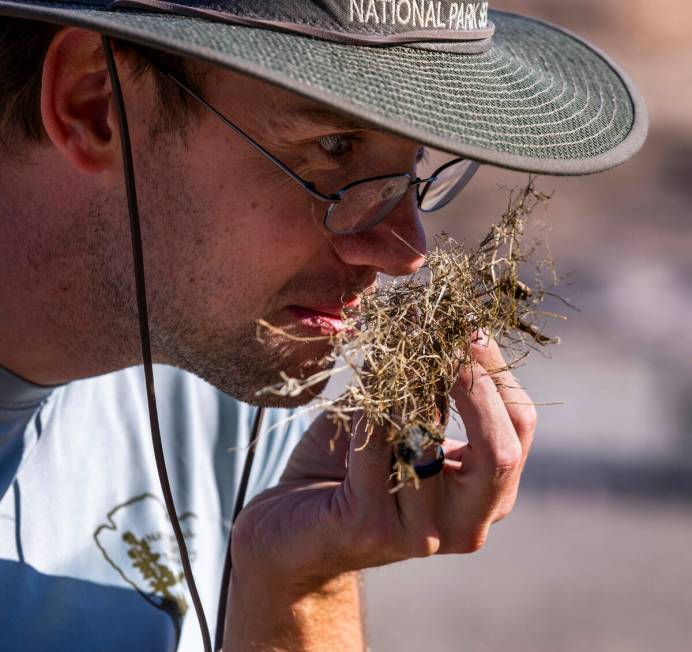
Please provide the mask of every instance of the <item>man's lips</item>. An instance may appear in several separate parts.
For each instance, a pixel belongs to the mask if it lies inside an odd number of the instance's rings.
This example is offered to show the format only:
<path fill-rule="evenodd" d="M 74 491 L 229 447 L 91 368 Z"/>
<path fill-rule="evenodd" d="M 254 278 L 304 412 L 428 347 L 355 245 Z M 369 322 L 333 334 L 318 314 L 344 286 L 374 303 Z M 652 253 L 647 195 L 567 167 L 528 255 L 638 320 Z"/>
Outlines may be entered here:
<path fill-rule="evenodd" d="M 345 325 L 341 315 L 345 307 L 357 307 L 358 301 L 357 299 L 347 304 L 311 306 L 304 306 L 292 305 L 287 307 L 298 319 L 303 324 L 323 331 L 329 333 L 337 332 L 343 329 Z"/>
<path fill-rule="evenodd" d="M 344 311 L 353 310 L 357 308 L 360 303 L 360 299 L 356 297 L 346 302 L 330 305 L 321 305 L 303 306 L 293 305 L 288 307 L 298 311 L 306 311 L 315 314 L 330 317 L 341 318 Z"/>
<path fill-rule="evenodd" d="M 318 315 L 335 318 L 341 318 L 343 309 L 342 306 L 325 306 L 315 307 L 293 306 L 292 307 L 299 311 L 307 312 Z"/>
<path fill-rule="evenodd" d="M 321 307 L 319 309 L 301 306 L 289 306 L 290 310 L 302 317 L 309 318 L 323 318 L 331 320 L 341 320 L 341 314 L 342 316 L 341 308 L 327 307 Z"/>

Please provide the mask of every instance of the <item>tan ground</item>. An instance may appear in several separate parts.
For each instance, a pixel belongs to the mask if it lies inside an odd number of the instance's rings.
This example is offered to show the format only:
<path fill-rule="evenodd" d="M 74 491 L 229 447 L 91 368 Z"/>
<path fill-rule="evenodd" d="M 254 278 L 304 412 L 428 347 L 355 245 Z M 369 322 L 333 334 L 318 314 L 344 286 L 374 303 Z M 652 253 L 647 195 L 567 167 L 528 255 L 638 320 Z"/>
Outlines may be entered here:
<path fill-rule="evenodd" d="M 376 652 L 687 652 L 692 649 L 692 511 L 688 506 L 666 506 L 653 502 L 598 499 L 575 495 L 540 496 L 532 492 L 524 495 L 512 516 L 496 526 L 485 548 L 474 555 L 417 560 L 367 572 L 368 604 L 372 650 Z"/>

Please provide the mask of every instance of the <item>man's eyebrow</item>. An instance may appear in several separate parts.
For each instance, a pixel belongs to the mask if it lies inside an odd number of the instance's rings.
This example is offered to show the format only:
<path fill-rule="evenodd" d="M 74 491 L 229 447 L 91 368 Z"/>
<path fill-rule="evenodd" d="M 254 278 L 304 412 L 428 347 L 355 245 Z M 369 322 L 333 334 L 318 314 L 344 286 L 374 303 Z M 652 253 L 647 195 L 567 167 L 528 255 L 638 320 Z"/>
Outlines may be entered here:
<path fill-rule="evenodd" d="M 324 108 L 314 107 L 304 107 L 293 111 L 288 115 L 295 119 L 304 120 L 306 124 L 311 123 L 321 127 L 332 127 L 336 129 L 347 131 L 369 130 L 378 131 L 382 131 L 381 129 L 365 121 L 352 118 L 344 114 Z"/>

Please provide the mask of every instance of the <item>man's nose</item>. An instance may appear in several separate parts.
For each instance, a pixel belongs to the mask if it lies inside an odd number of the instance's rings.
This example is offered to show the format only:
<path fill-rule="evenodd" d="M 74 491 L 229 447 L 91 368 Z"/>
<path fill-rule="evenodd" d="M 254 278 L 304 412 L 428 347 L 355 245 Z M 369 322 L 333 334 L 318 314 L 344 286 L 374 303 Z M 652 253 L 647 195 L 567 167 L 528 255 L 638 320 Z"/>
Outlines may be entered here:
<path fill-rule="evenodd" d="M 354 266 L 368 266 L 388 275 L 397 276 L 412 274 L 422 266 L 425 260 L 426 240 L 417 205 L 415 190 L 411 189 L 383 221 L 370 229 L 351 235 L 334 236 L 333 245 L 339 256 L 346 264 Z"/>

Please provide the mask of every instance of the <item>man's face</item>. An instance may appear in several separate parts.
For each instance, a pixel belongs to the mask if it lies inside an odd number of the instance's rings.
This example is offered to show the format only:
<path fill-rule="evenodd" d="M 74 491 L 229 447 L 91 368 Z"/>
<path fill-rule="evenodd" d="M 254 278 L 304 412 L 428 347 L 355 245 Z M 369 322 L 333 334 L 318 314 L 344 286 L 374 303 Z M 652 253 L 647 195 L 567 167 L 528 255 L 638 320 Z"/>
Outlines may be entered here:
<path fill-rule="evenodd" d="M 338 314 L 342 306 L 354 303 L 357 294 L 372 285 L 378 272 L 397 275 L 414 272 L 424 261 L 415 251 L 425 251 L 425 241 L 412 189 L 384 222 L 357 235 L 333 235 L 322 226 L 328 204 L 315 199 L 213 115 L 206 112 L 193 117 L 185 134 L 139 137 L 136 156 L 153 336 L 158 360 L 191 370 L 224 391 L 245 401 L 287 405 L 302 404 L 312 397 L 306 394 L 293 399 L 257 399 L 256 390 L 280 382 L 279 371 L 302 378 L 326 366 L 323 356 L 329 351 L 328 337 L 333 325 L 319 313 Z M 412 172 L 421 149 L 416 143 L 353 124 L 313 102 L 238 74 L 215 70 L 205 80 L 203 96 L 284 163 L 325 193 L 333 193 L 354 180 L 375 175 Z M 257 339 L 257 319 L 263 319 L 291 334 L 293 339 L 261 329 Z"/>

